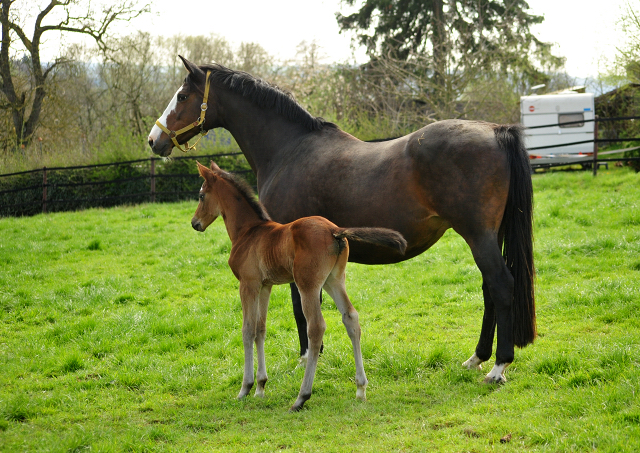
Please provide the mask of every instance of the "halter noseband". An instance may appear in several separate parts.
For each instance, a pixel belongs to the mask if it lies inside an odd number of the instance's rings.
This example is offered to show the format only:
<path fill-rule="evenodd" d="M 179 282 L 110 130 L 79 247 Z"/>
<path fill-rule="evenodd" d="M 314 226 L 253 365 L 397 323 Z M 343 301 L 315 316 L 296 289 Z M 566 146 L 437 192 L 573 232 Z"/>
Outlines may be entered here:
<path fill-rule="evenodd" d="M 205 114 L 208 107 L 207 104 L 209 92 L 210 84 L 209 78 L 211 71 L 207 71 L 206 78 L 205 88 L 203 97 L 203 101 L 201 105 L 201 113 L 198 120 L 176 131 L 171 131 L 158 120 L 157 120 L 155 124 L 170 137 L 176 147 L 185 153 L 191 149 L 196 149 L 196 146 L 199 142 L 209 131 L 204 129 Z M 200 136 L 193 145 L 189 145 L 188 140 L 186 143 L 184 148 L 177 142 L 177 136 L 199 126 L 201 126 Z"/>

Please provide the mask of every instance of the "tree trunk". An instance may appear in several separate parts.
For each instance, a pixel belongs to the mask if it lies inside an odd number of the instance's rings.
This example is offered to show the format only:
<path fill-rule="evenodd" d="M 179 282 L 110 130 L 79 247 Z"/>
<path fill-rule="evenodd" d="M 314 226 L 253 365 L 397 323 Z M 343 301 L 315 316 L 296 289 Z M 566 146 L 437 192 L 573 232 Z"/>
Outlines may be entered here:
<path fill-rule="evenodd" d="M 444 59 L 446 54 L 445 43 L 444 15 L 443 8 L 443 0 L 433 0 L 433 7 L 432 22 L 433 24 L 432 39 L 434 66 L 434 76 L 433 80 L 436 87 L 442 87 L 444 83 L 445 62 Z"/>

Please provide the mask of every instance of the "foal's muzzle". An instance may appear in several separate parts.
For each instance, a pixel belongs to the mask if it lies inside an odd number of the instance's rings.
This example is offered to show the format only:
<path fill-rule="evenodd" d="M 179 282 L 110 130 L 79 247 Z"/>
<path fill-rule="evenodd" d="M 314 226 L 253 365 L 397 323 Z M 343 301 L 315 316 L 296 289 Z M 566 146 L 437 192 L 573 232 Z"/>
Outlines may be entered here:
<path fill-rule="evenodd" d="M 192 227 L 197 231 L 203 232 L 204 230 L 204 229 L 200 220 L 195 218 L 193 218 L 191 222 Z"/>

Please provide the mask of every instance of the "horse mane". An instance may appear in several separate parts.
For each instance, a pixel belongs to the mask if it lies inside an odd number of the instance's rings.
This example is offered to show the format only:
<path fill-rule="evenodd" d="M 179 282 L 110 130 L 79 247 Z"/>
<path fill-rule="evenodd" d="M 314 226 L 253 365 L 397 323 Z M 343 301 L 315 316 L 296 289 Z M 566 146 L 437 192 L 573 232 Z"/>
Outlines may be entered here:
<path fill-rule="evenodd" d="M 255 193 L 249 184 L 243 178 L 227 172 L 220 172 L 216 171 L 215 174 L 228 182 L 236 188 L 241 195 L 247 202 L 252 209 L 259 217 L 262 221 L 270 221 L 271 219 L 265 207 L 258 200 Z"/>
<path fill-rule="evenodd" d="M 311 131 L 320 130 L 326 127 L 338 127 L 334 124 L 326 121 L 322 118 L 313 116 L 295 100 L 293 94 L 278 87 L 262 79 L 242 71 L 230 69 L 216 63 L 199 66 L 204 71 L 211 71 L 211 81 L 226 88 L 232 92 L 247 98 L 259 107 L 267 109 L 274 109 L 277 113 L 294 122 L 301 124 Z"/>

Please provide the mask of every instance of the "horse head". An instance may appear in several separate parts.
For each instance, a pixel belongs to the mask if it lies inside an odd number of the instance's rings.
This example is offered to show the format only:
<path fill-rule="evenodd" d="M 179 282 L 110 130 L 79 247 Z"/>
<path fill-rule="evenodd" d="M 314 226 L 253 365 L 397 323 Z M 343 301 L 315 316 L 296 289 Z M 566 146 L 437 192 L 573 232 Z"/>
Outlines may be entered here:
<path fill-rule="evenodd" d="M 179 55 L 188 73 L 183 84 L 176 92 L 161 117 L 157 120 L 150 133 L 148 139 L 149 145 L 155 154 L 165 157 L 170 155 L 174 146 L 184 151 L 195 148 L 195 144 L 190 146 L 187 141 L 200 133 L 204 136 L 208 130 L 215 127 L 215 106 L 213 101 L 214 95 L 209 93 L 210 80 L 209 73 L 205 73 L 201 68 Z"/>

